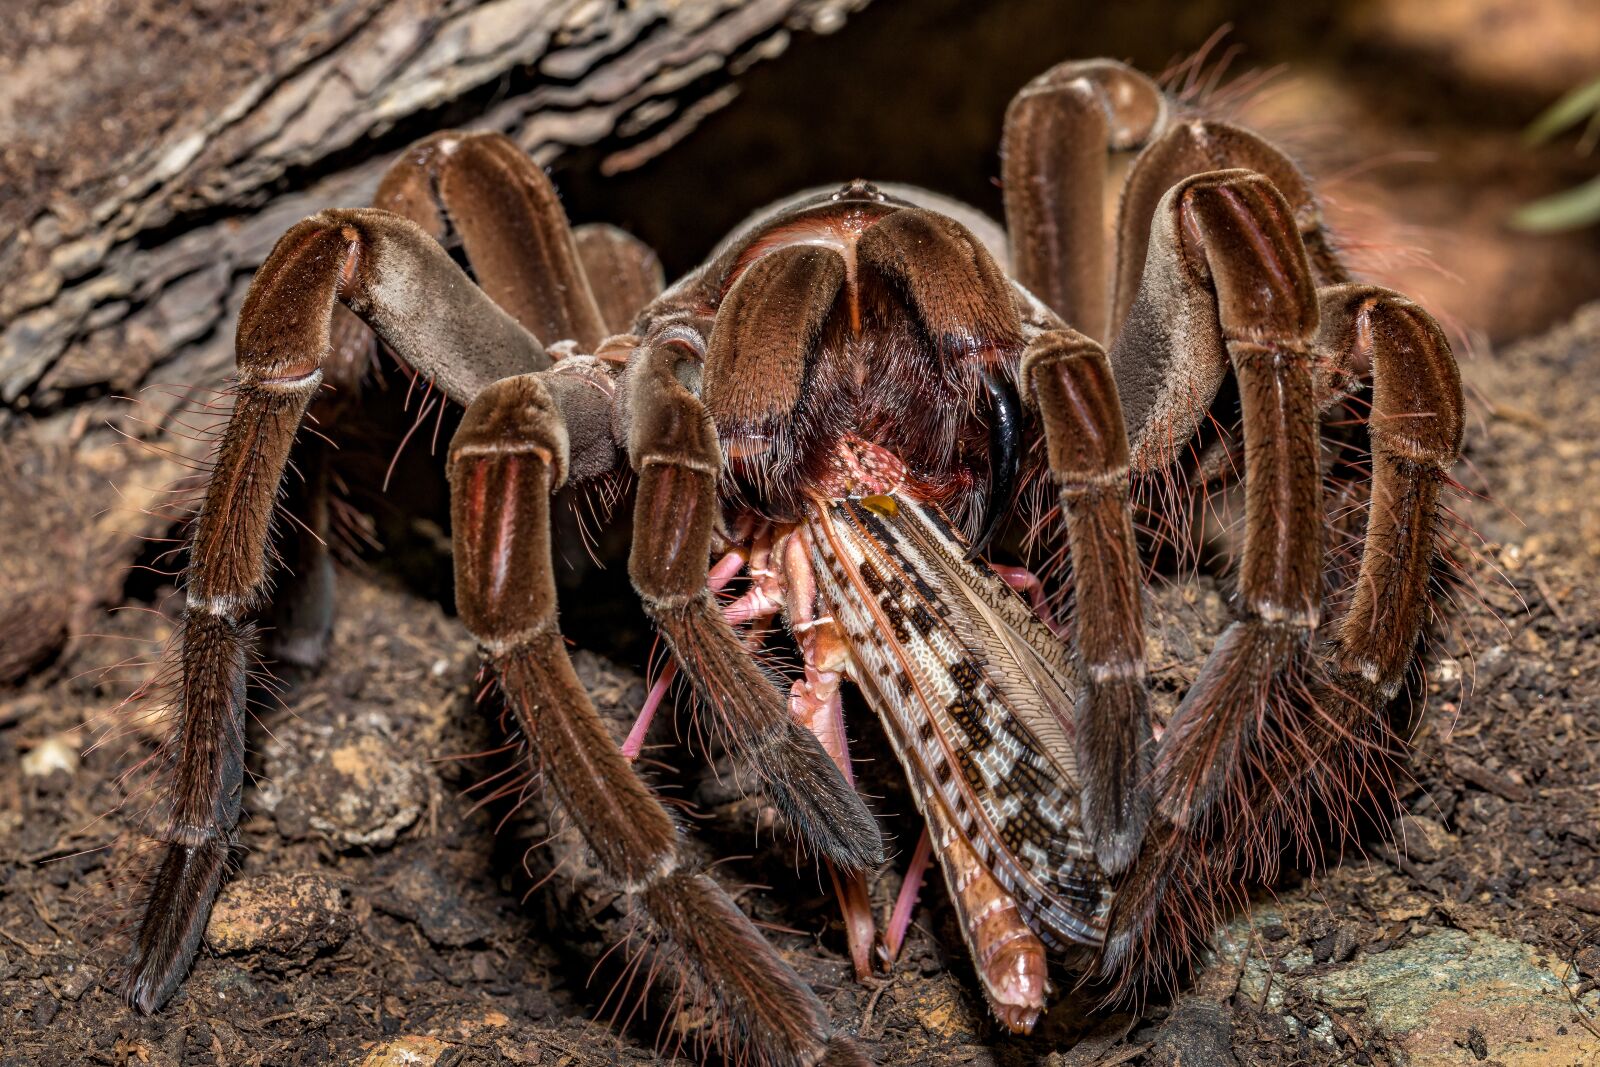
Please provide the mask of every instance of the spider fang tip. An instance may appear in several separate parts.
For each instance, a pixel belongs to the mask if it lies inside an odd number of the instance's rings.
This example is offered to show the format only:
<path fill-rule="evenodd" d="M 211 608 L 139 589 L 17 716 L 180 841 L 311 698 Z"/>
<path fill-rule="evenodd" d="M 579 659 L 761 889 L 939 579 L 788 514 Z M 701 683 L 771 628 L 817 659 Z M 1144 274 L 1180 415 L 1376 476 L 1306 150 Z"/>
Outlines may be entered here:
<path fill-rule="evenodd" d="M 997 369 L 986 368 L 982 374 L 990 409 L 990 444 L 989 455 L 990 473 L 979 535 L 975 537 L 964 558 L 970 562 L 976 559 L 984 550 L 997 531 L 1007 511 L 1004 505 L 1014 491 L 1020 464 L 1022 421 L 1021 405 L 1014 384 Z"/>

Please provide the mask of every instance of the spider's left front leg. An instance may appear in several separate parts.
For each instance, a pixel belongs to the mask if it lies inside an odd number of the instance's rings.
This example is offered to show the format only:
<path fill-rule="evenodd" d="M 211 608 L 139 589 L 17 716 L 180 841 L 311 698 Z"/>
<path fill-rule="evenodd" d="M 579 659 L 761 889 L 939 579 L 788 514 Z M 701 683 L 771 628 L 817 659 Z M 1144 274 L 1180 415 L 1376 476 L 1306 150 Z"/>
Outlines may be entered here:
<path fill-rule="evenodd" d="M 735 1054 L 752 1053 L 762 1062 L 805 1067 L 864 1064 L 852 1041 L 835 1031 L 820 1001 L 713 879 L 689 865 L 681 850 L 678 827 L 607 734 L 567 655 L 557 621 L 549 520 L 549 495 L 567 480 L 608 470 L 618 457 L 611 433 L 611 378 L 590 361 L 567 360 L 550 371 L 506 379 L 490 387 L 470 406 L 450 450 L 458 604 L 463 620 L 480 641 L 549 781 L 610 879 L 642 904 L 643 912 L 681 957 L 693 986 L 712 999 L 740 1037 Z M 641 474 L 633 572 L 696 684 L 704 684 L 695 652 L 699 629 L 717 624 L 738 645 L 704 590 L 715 493 L 682 491 L 685 482 L 701 490 L 695 444 L 705 442 L 700 421 L 679 395 L 669 411 L 650 397 L 663 387 L 649 353 L 636 357 L 628 387 L 634 423 L 651 425 L 631 451 Z M 663 603 L 662 585 L 669 580 L 696 591 Z M 787 743 L 769 733 L 755 739 L 770 745 Z M 772 688 L 757 670 L 755 685 Z"/>
<path fill-rule="evenodd" d="M 649 614 L 659 627 L 709 715 L 709 725 L 729 751 L 756 775 L 769 798 L 806 845 L 850 871 L 874 868 L 883 862 L 883 842 L 876 821 L 816 736 L 791 716 L 786 698 L 734 632 L 705 585 L 712 535 L 719 521 L 717 482 L 722 463 L 717 431 L 701 400 L 682 383 L 697 378 L 706 354 L 704 337 L 689 327 L 669 327 L 650 336 L 630 364 L 622 407 L 628 456 L 639 477 L 629 572 Z"/>
<path fill-rule="evenodd" d="M 1111 366 L 1100 344 L 1070 328 L 1040 333 L 1024 352 L 1020 374 L 1030 402 L 1037 407 L 1045 431 L 1049 466 L 1066 520 L 1076 605 L 1074 644 L 1084 677 L 1073 718 L 1082 791 L 1082 819 L 1100 865 L 1110 874 L 1121 874 L 1136 857 L 1149 819 L 1150 724 L 1147 710 L 1141 567 L 1129 503 L 1130 460 L 1127 438 Z"/>

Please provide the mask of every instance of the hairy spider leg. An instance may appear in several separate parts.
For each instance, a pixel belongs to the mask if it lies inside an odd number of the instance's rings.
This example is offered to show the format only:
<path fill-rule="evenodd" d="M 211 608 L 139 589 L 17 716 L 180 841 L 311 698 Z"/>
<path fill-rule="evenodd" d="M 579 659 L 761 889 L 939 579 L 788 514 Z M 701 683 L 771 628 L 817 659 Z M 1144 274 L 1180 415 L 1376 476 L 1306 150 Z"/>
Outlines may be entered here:
<path fill-rule="evenodd" d="M 1146 700 L 1141 568 L 1129 505 L 1129 453 L 1115 381 L 1104 352 L 1096 342 L 1068 328 L 1036 336 L 1023 356 L 1022 375 L 1044 426 L 1050 470 L 1066 518 L 1078 619 L 1072 635 L 1082 676 L 1073 721 L 1085 823 L 1101 866 L 1112 875 L 1125 870 L 1137 854 L 1150 813 L 1151 730 Z"/>
<path fill-rule="evenodd" d="M 446 249 L 460 244 L 479 284 L 492 300 L 544 345 L 576 340 L 583 352 L 592 352 L 606 333 L 627 330 L 633 316 L 661 289 L 660 266 L 647 246 L 612 226 L 592 226 L 570 231 L 555 194 L 540 168 L 501 133 L 444 131 L 417 142 L 387 169 L 374 195 L 372 207 L 408 218 Z M 274 572 L 275 589 L 266 618 L 265 651 L 271 659 L 309 670 L 321 664 L 333 621 L 335 579 L 330 541 L 332 443 L 309 434 L 296 442 L 293 461 L 304 477 L 286 482 L 285 509 L 298 520 L 279 540 L 280 561 Z M 311 402 L 308 417 L 315 425 L 334 426 L 359 406 L 364 377 L 374 361 L 373 334 L 357 315 L 342 305 L 334 308 L 328 356 L 322 362 L 323 385 Z"/>
<path fill-rule="evenodd" d="M 1400 684 L 1430 604 L 1427 585 L 1437 566 L 1441 491 L 1460 446 L 1460 386 L 1448 345 L 1431 318 L 1396 293 L 1349 285 L 1309 183 L 1289 158 L 1256 135 L 1168 98 L 1149 79 L 1116 62 L 1063 63 L 1030 83 L 1008 110 L 1004 149 L 1006 203 L 1016 277 L 1071 325 L 1108 343 L 1130 445 L 1136 495 L 1179 478 L 1174 460 L 1195 434 L 1226 376 L 1238 378 L 1244 416 L 1246 547 L 1239 574 L 1241 613 L 1161 737 L 1156 768 L 1158 808 L 1139 860 L 1122 879 L 1102 967 L 1124 990 L 1169 977 L 1203 942 L 1249 872 L 1268 875 L 1290 836 L 1309 851 L 1311 802 L 1346 807 L 1362 773 L 1391 749 L 1379 714 Z M 1370 370 L 1374 390 L 1369 429 L 1374 472 L 1361 568 L 1326 653 L 1312 641 L 1324 594 L 1319 418 L 1329 415 Z M 1096 627 L 1103 616 L 1080 611 L 1075 628 Z M 1240 794 L 1222 808 L 1215 801 L 1224 787 Z"/>
<path fill-rule="evenodd" d="M 267 598 L 270 524 L 290 448 L 329 353 L 332 312 L 341 300 L 364 316 L 407 363 L 465 402 L 497 377 L 549 365 L 541 344 L 479 291 L 431 238 L 414 224 L 383 211 L 355 210 L 321 213 L 289 230 L 261 269 L 241 313 L 237 339 L 238 387 L 233 411 L 221 438 L 192 541 L 179 655 L 180 665 L 167 777 L 172 807 L 160 836 L 166 843 L 122 976 L 124 996 L 141 1011 L 155 1011 L 175 990 L 193 959 L 237 834 L 243 787 L 245 674 L 252 636 L 249 614 Z"/>
<path fill-rule="evenodd" d="M 682 856 L 678 826 L 612 742 L 573 668 L 558 627 L 550 542 L 549 497 L 568 476 L 568 461 L 585 436 L 609 437 L 610 398 L 557 370 L 498 381 L 471 405 L 451 447 L 452 503 L 459 607 L 464 622 L 479 640 L 547 778 L 612 880 L 640 903 L 656 929 L 682 954 L 695 993 L 710 998 L 735 1030 L 734 1048 L 756 1048 L 777 1063 L 810 1065 L 832 1055 L 840 1063 L 863 1063 L 846 1038 L 835 1033 L 820 1002 L 713 880 Z"/>

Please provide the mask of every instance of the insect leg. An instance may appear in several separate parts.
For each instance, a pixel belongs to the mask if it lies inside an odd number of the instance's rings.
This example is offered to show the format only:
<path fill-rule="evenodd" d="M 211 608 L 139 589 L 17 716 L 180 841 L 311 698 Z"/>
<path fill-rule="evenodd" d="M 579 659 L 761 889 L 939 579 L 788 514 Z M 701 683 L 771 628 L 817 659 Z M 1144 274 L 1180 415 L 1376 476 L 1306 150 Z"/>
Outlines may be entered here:
<path fill-rule="evenodd" d="M 779 541 L 774 553 L 780 557 L 790 626 L 800 647 L 805 673 L 791 685 L 790 714 L 814 734 L 853 786 L 854 778 L 844 726 L 841 686 L 849 661 L 849 647 L 843 631 L 834 618 L 817 615 L 817 589 L 804 529 L 799 527 Z M 839 872 L 830 862 L 829 871 L 842 912 L 851 958 L 858 981 L 873 975 L 876 963 L 884 958 L 871 905 L 867 870 Z"/>

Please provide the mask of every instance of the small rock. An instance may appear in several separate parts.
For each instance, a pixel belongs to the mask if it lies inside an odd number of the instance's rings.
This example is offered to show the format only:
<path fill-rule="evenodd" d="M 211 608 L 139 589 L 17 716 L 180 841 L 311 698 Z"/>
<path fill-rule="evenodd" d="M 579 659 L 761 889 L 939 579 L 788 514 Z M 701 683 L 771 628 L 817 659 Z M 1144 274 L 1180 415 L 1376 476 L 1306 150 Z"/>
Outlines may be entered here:
<path fill-rule="evenodd" d="M 76 772 L 80 762 L 77 744 L 72 734 L 63 733 L 49 736 L 39 742 L 21 758 L 20 763 L 23 774 L 27 777 L 44 778 L 58 771 L 71 775 Z"/>
<path fill-rule="evenodd" d="M 1477 1027 L 1469 1027 L 1467 1033 L 1465 1044 L 1477 1060 L 1482 1061 L 1488 1057 L 1487 1042 L 1485 1036 Z"/>
<path fill-rule="evenodd" d="M 1354 956 L 1359 944 L 1354 934 L 1349 927 L 1340 926 L 1316 941 L 1312 948 L 1313 960 L 1318 963 L 1344 963 Z"/>
<path fill-rule="evenodd" d="M 1407 813 L 1395 819 L 1393 829 L 1394 839 L 1407 856 L 1416 863 L 1426 864 L 1435 862 L 1454 849 L 1457 838 L 1434 820 L 1426 816 Z"/>
<path fill-rule="evenodd" d="M 33 1005 L 32 1020 L 35 1027 L 41 1029 L 49 1025 L 60 1010 L 61 1002 L 52 996 L 46 996 L 38 999 Z"/>
<path fill-rule="evenodd" d="M 361 1067 L 434 1067 L 452 1047 L 448 1044 L 436 1038 L 423 1035 L 404 1035 L 381 1043 L 373 1047 L 362 1062 Z"/>
<path fill-rule="evenodd" d="M 303 836 L 306 831 L 317 831 L 341 848 L 385 848 L 394 844 L 401 832 L 415 824 L 430 803 L 429 770 L 415 760 L 398 758 L 395 743 L 374 729 L 351 736 L 284 783 L 275 815 L 280 831 L 290 837 Z"/>
<path fill-rule="evenodd" d="M 1486 934 L 1473 935 L 1457 930 L 1440 930 L 1381 954 L 1365 956 L 1357 963 L 1305 981 L 1304 990 L 1323 1003 L 1365 1002 L 1364 1022 L 1397 1052 L 1396 1062 L 1414 1065 L 1459 1062 L 1462 1054 L 1456 1043 L 1463 1034 L 1479 1033 L 1485 1052 L 1493 1047 L 1496 1061 L 1510 1067 L 1592 1062 L 1600 1053 L 1600 1040 L 1580 1027 L 1558 1032 L 1571 1018 L 1572 1008 L 1566 987 L 1530 946 Z"/>
<path fill-rule="evenodd" d="M 1319 914 L 1311 917 L 1304 923 L 1301 933 L 1301 943 L 1310 946 L 1326 939 L 1336 930 L 1336 923 L 1326 915 Z"/>
<path fill-rule="evenodd" d="M 1191 996 L 1181 1001 L 1168 1019 L 1159 1028 L 1145 1062 L 1154 1067 L 1234 1067 L 1238 1062 L 1233 1053 L 1233 1028 L 1231 1016 L 1220 1004 L 1207 998 Z"/>
<path fill-rule="evenodd" d="M 64 970 L 56 973 L 56 990 L 63 1001 L 76 1002 L 93 986 L 99 981 L 100 972 L 96 967 L 79 965 L 75 963 L 69 963 Z"/>
<path fill-rule="evenodd" d="M 389 891 L 378 904 L 383 910 L 417 923 L 431 943 L 442 947 L 461 947 L 484 938 L 488 931 L 468 907 L 460 892 L 461 878 L 449 878 L 426 860 L 418 860 L 401 869 L 394 877 Z"/>
<path fill-rule="evenodd" d="M 281 956 L 304 960 L 343 943 L 352 931 L 353 923 L 338 886 L 322 875 L 306 872 L 291 874 L 269 874 L 237 880 L 223 890 L 212 913 L 206 932 L 208 942 L 220 953 L 271 952 Z"/>

